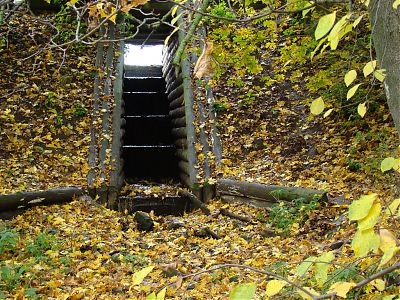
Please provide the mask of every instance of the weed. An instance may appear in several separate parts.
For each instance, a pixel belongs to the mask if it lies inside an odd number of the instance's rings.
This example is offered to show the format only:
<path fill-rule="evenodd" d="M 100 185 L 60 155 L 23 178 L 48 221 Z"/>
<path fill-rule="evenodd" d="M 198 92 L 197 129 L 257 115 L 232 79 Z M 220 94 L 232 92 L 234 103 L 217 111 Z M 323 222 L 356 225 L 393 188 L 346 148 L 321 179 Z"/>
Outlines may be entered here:
<path fill-rule="evenodd" d="M 32 243 L 28 244 L 26 247 L 25 251 L 29 254 L 35 257 L 41 257 L 47 251 L 53 249 L 57 247 L 57 243 L 54 238 L 53 236 L 46 234 L 40 233 L 42 234 L 37 235 Z"/>
<path fill-rule="evenodd" d="M 16 248 L 19 236 L 18 235 L 18 234 L 11 230 L 6 229 L 0 231 L 0 255 L 8 251 L 14 251 Z"/>
<path fill-rule="evenodd" d="M 23 266 L 15 266 L 15 268 L 12 268 L 8 266 L 2 266 L 0 269 L 0 278 L 4 289 L 5 289 L 9 292 L 13 290 L 22 283 L 23 278 L 22 277 L 25 272 L 26 272 L 26 268 Z"/>
<path fill-rule="evenodd" d="M 83 117 L 87 115 L 87 109 L 80 103 L 76 103 L 74 106 L 73 116 L 78 118 L 79 117 Z"/>
<path fill-rule="evenodd" d="M 308 218 L 309 213 L 317 208 L 319 205 L 318 201 L 314 200 L 306 203 L 304 198 L 299 198 L 289 202 L 281 202 L 273 205 L 269 214 L 268 222 L 271 226 L 281 230 L 284 234 L 288 234 L 290 228 L 294 223 L 298 223 L 300 226 L 304 224 Z"/>

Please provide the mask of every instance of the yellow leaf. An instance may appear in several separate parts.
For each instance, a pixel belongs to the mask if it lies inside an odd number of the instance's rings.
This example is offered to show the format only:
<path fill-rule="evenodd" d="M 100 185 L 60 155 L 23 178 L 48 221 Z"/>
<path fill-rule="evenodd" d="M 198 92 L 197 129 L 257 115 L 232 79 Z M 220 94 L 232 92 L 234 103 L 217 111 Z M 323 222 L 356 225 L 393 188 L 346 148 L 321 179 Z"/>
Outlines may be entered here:
<path fill-rule="evenodd" d="M 377 221 L 378 222 L 381 211 L 381 205 L 380 203 L 377 203 L 373 204 L 367 216 L 364 218 L 360 220 L 358 220 L 358 229 L 360 230 L 364 230 L 372 228 L 376 225 Z"/>
<path fill-rule="evenodd" d="M 385 252 L 390 248 L 397 245 L 397 240 L 396 238 L 389 230 L 385 229 L 380 229 L 379 231 L 380 241 L 380 245 L 379 247 L 382 252 Z"/>
<path fill-rule="evenodd" d="M 372 281 L 369 284 L 373 286 L 379 291 L 381 291 L 381 292 L 385 290 L 385 282 L 381 279 L 376 279 Z"/>
<path fill-rule="evenodd" d="M 325 36 L 331 29 L 334 24 L 336 17 L 336 11 L 333 12 L 333 13 L 326 15 L 320 18 L 316 29 L 315 32 L 315 39 L 318 40 Z"/>
<path fill-rule="evenodd" d="M 389 248 L 384 252 L 380 262 L 379 267 L 381 267 L 385 265 L 390 261 L 400 248 L 395 246 Z"/>
<path fill-rule="evenodd" d="M 298 289 L 297 291 L 298 293 L 303 299 L 308 300 L 313 300 L 313 298 L 301 290 Z M 319 293 L 317 292 L 313 289 L 308 287 L 304 287 L 305 291 L 306 290 L 315 296 L 319 296 Z"/>
<path fill-rule="evenodd" d="M 386 209 L 385 212 L 386 215 L 389 216 L 395 215 L 396 211 L 400 204 L 400 198 L 396 199 L 390 204 L 389 205 Z"/>
<path fill-rule="evenodd" d="M 323 112 L 324 108 L 324 102 L 322 98 L 323 97 L 318 97 L 320 98 L 315 99 L 312 103 L 310 107 L 311 112 L 313 115 L 317 115 Z"/>
<path fill-rule="evenodd" d="M 328 110 L 324 113 L 323 118 L 325 118 L 329 116 L 333 111 L 332 107 L 331 109 Z"/>
<path fill-rule="evenodd" d="M 386 70 L 384 69 L 379 69 L 374 72 L 374 77 L 381 82 L 383 82 L 386 76 Z"/>
<path fill-rule="evenodd" d="M 369 62 L 364 66 L 363 71 L 364 77 L 366 77 L 372 73 L 373 73 L 376 68 L 377 64 L 377 62 L 378 61 L 374 60 Z"/>
<path fill-rule="evenodd" d="M 396 162 L 395 158 L 391 157 L 386 157 L 381 163 L 381 171 L 384 172 L 391 170 L 394 166 L 395 166 Z"/>
<path fill-rule="evenodd" d="M 395 0 L 397 1 L 394 1 L 392 5 L 394 9 L 397 9 L 400 4 L 400 0 Z"/>
<path fill-rule="evenodd" d="M 366 217 L 368 214 L 374 202 L 377 197 L 377 194 L 373 193 L 374 194 L 365 195 L 361 196 L 359 200 L 356 200 L 352 202 L 349 206 L 349 220 L 351 221 L 355 221 L 360 220 Z"/>
<path fill-rule="evenodd" d="M 319 286 L 321 286 L 326 282 L 328 275 L 328 270 L 331 266 L 330 262 L 334 259 L 334 253 L 332 252 L 327 252 L 329 253 L 324 253 L 320 256 L 317 259 L 315 265 L 315 277 L 317 282 Z"/>
<path fill-rule="evenodd" d="M 270 297 L 275 295 L 278 294 L 287 283 L 285 281 L 281 280 L 272 280 L 268 282 L 266 288 L 266 295 Z"/>
<path fill-rule="evenodd" d="M 352 288 L 356 286 L 356 284 L 351 282 L 336 282 L 330 287 L 329 292 L 332 293 L 336 293 L 336 295 L 342 298 L 346 298 L 347 294 Z"/>
<path fill-rule="evenodd" d="M 134 285 L 138 285 L 142 283 L 145 277 L 153 270 L 154 266 L 150 266 L 145 268 L 133 274 L 132 278 L 132 282 Z"/>
<path fill-rule="evenodd" d="M 356 70 L 349 70 L 351 71 L 347 72 L 344 78 L 345 83 L 347 87 L 356 79 L 357 75 L 357 74 Z"/>
<path fill-rule="evenodd" d="M 373 251 L 377 250 L 380 244 L 380 239 L 379 235 L 375 233 L 373 229 L 362 230 L 357 231 L 352 241 L 351 245 L 356 257 L 361 257 L 367 255 L 371 250 Z"/>
<path fill-rule="evenodd" d="M 363 118 L 365 115 L 367 111 L 366 106 L 366 102 L 362 103 L 360 103 L 357 108 L 357 111 L 359 115 Z"/>
<path fill-rule="evenodd" d="M 353 97 L 356 92 L 361 84 L 358 84 L 349 89 L 349 91 L 347 93 L 347 100 L 348 100 Z"/>
<path fill-rule="evenodd" d="M 356 19 L 353 23 L 353 28 L 354 28 L 359 24 L 363 17 L 363 15 L 362 15 Z"/>
<path fill-rule="evenodd" d="M 116 24 L 116 18 L 117 14 L 113 14 L 113 15 L 109 17 L 109 20 L 115 24 Z M 116 9 L 113 7 L 111 7 L 111 12 L 114 13 Z"/>

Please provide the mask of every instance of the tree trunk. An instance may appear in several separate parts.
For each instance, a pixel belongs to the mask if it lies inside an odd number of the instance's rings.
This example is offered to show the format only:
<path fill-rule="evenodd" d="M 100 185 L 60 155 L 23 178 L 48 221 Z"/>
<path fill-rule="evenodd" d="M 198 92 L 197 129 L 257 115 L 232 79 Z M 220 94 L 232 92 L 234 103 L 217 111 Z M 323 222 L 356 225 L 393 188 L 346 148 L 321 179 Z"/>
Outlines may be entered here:
<path fill-rule="evenodd" d="M 386 69 L 386 78 L 384 82 L 385 91 L 389 108 L 391 113 L 397 130 L 400 136 L 400 67 L 400 8 L 396 9 L 393 9 L 392 5 L 394 1 L 384 0 L 371 0 L 369 7 L 369 12 L 372 29 L 372 35 L 380 67 L 381 68 Z"/>

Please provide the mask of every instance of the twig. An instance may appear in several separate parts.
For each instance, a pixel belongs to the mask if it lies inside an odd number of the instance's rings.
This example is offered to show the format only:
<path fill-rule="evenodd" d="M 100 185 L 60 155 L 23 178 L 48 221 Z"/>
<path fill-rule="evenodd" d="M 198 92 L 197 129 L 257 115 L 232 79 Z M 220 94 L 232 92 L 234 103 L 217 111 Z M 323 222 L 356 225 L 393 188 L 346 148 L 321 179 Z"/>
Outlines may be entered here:
<path fill-rule="evenodd" d="M 225 216 L 229 216 L 228 217 L 232 218 L 245 222 L 250 223 L 251 221 L 252 220 L 248 217 L 241 216 L 233 213 L 227 210 L 228 209 L 221 208 L 219 213 Z"/>

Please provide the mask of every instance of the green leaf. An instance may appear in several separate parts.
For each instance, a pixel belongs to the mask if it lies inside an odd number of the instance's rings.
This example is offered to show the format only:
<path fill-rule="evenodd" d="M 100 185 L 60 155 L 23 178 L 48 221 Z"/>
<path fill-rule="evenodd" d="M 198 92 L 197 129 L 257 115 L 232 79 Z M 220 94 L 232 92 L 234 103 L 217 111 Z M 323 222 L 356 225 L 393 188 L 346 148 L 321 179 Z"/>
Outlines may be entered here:
<path fill-rule="evenodd" d="M 324 102 L 322 98 L 323 97 L 318 97 L 320 98 L 315 99 L 312 103 L 310 107 L 311 112 L 313 115 L 317 115 L 323 112 L 324 108 Z"/>
<path fill-rule="evenodd" d="M 386 157 L 381 163 L 381 170 L 383 173 L 390 170 L 395 167 L 396 162 L 395 158 L 391 157 Z"/>
<path fill-rule="evenodd" d="M 318 40 L 324 37 L 331 29 L 334 24 L 336 17 L 336 11 L 333 12 L 333 13 L 326 15 L 320 18 L 316 29 L 315 32 L 315 39 Z"/>
<path fill-rule="evenodd" d="M 347 100 L 348 100 L 353 97 L 357 90 L 361 84 L 358 84 L 354 86 L 350 89 L 349 90 L 347 94 Z"/>
<path fill-rule="evenodd" d="M 351 71 L 347 72 L 344 78 L 345 83 L 347 87 L 356 79 L 357 75 L 357 74 L 356 70 L 349 70 Z"/>
<path fill-rule="evenodd" d="M 328 277 L 328 270 L 331 266 L 330 263 L 334 258 L 334 253 L 332 252 L 327 252 L 329 253 L 324 253 L 319 257 L 318 258 L 315 264 L 315 277 L 317 282 L 320 287 L 325 283 Z"/>
<path fill-rule="evenodd" d="M 296 268 L 296 274 L 299 278 L 300 277 L 304 276 L 313 264 L 317 259 L 318 258 L 314 256 L 310 256 L 312 257 L 309 257 Z"/>
<path fill-rule="evenodd" d="M 232 300 L 252 300 L 254 297 L 256 289 L 256 284 L 254 283 L 247 283 L 243 284 L 240 284 L 234 288 L 232 290 L 229 295 L 229 299 Z"/>
<path fill-rule="evenodd" d="M 166 288 L 163 288 L 157 295 L 156 300 L 164 300 L 165 298 L 166 292 Z"/>
<path fill-rule="evenodd" d="M 147 300 L 157 300 L 156 295 L 153 291 L 152 293 L 147 296 L 146 299 Z"/>
<path fill-rule="evenodd" d="M 363 118 L 365 115 L 367 111 L 366 104 L 366 102 L 362 103 L 360 103 L 357 108 L 357 111 L 359 115 Z"/>
<path fill-rule="evenodd" d="M 376 224 L 378 222 L 381 211 L 381 205 L 380 203 L 377 203 L 373 204 L 367 216 L 364 218 L 358 221 L 358 229 L 360 230 L 364 230 L 373 228 Z"/>
<path fill-rule="evenodd" d="M 286 282 L 282 280 L 271 280 L 267 283 L 266 290 L 266 295 L 270 297 L 275 295 L 278 294 L 287 283 L 288 282 Z"/>
<path fill-rule="evenodd" d="M 380 244 L 380 239 L 379 235 L 375 233 L 373 229 L 366 229 L 368 230 L 361 231 L 357 231 L 352 241 L 351 245 L 356 257 L 361 257 L 367 255 L 371 250 L 374 251 L 378 249 Z"/>
<path fill-rule="evenodd" d="M 366 77 L 372 73 L 373 73 L 376 68 L 377 64 L 377 62 L 378 61 L 374 60 L 369 62 L 364 66 L 363 71 L 364 77 Z"/>
<path fill-rule="evenodd" d="M 374 202 L 378 195 L 374 193 L 374 194 L 365 195 L 361 196 L 359 200 L 356 200 L 351 203 L 349 207 L 349 220 L 352 221 L 356 221 L 360 220 L 364 218 L 368 215 L 371 208 Z"/>
<path fill-rule="evenodd" d="M 143 281 L 146 276 L 153 270 L 154 266 L 150 266 L 145 268 L 137 272 L 132 275 L 132 281 L 133 285 L 140 285 Z"/>

